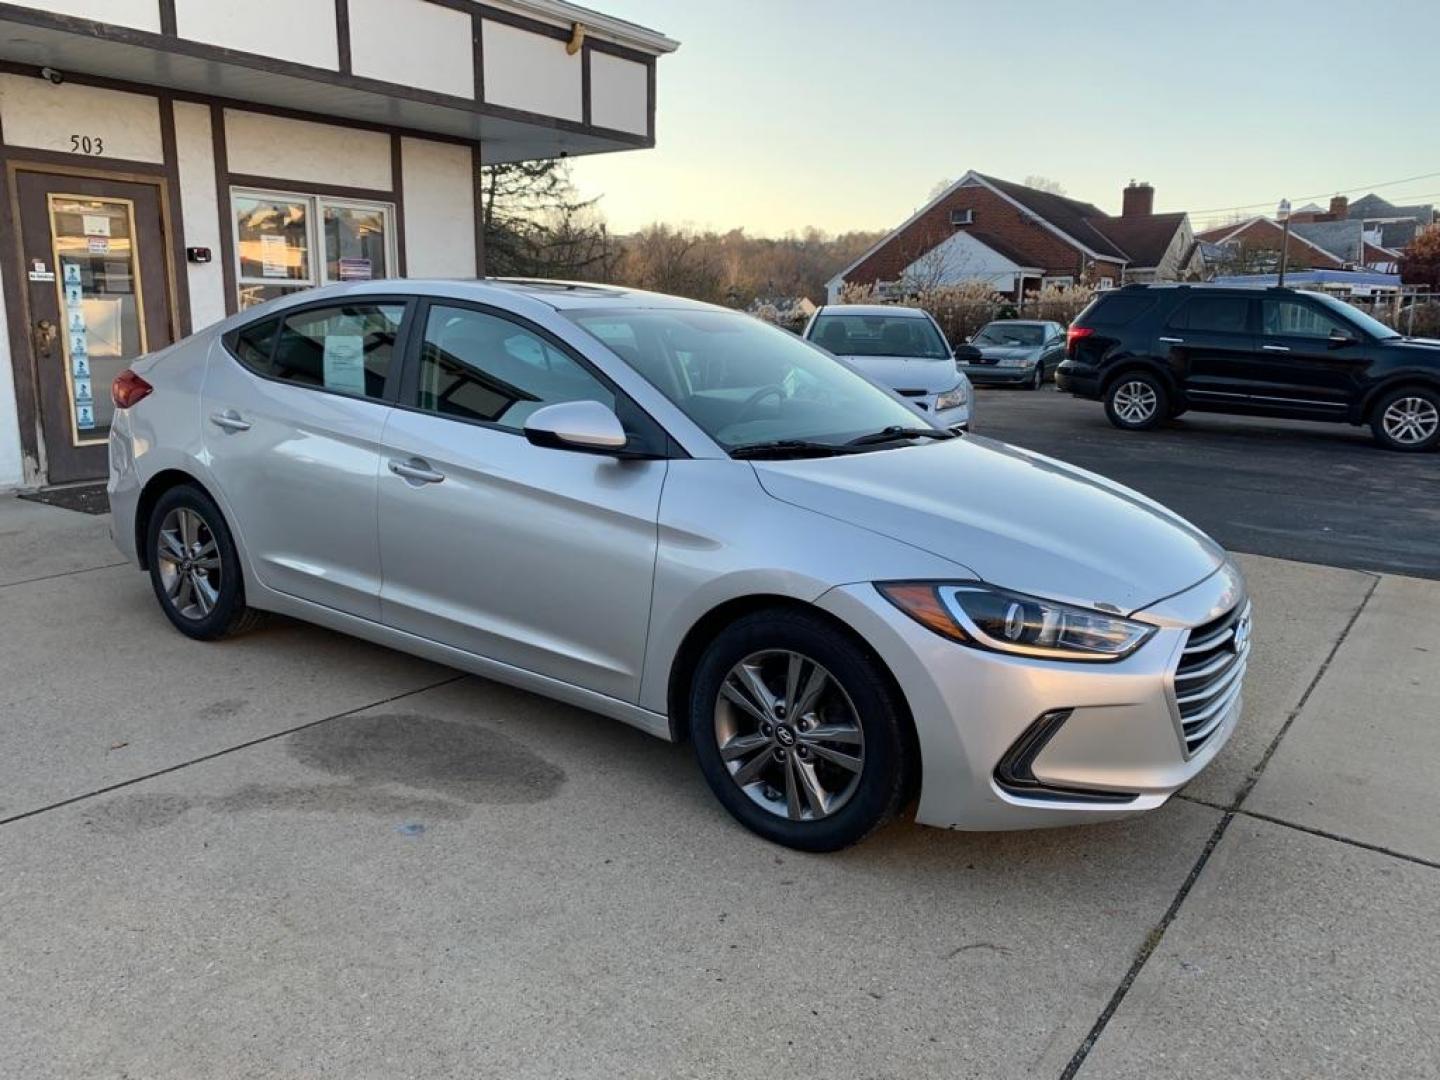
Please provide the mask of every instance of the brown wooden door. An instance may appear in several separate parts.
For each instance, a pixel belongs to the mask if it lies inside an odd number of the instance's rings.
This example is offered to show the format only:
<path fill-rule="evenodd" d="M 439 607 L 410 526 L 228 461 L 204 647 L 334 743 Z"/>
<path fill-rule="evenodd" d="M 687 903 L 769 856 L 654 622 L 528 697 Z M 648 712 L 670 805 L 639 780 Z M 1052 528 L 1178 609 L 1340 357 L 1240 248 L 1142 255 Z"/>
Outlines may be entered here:
<path fill-rule="evenodd" d="M 48 479 L 52 483 L 103 478 L 108 468 L 107 441 L 112 413 L 110 382 L 137 357 L 173 342 L 159 187 L 150 184 L 19 170 L 17 186 L 26 285 Z"/>

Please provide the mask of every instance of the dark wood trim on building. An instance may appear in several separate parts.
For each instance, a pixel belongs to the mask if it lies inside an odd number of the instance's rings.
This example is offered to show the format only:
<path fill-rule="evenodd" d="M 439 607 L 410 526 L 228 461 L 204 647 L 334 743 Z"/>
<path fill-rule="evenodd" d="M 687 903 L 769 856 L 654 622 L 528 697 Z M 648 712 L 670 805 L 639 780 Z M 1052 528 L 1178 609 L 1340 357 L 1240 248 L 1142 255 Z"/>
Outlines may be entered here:
<path fill-rule="evenodd" d="M 269 191 L 292 192 L 303 195 L 329 196 L 334 198 L 367 201 L 392 202 L 396 193 L 391 189 L 374 189 L 325 184 L 282 177 L 248 174 L 228 173 L 227 180 L 230 187 L 252 188 Z"/>
<path fill-rule="evenodd" d="M 395 208 L 395 224 L 396 274 L 391 276 L 406 277 L 408 261 L 406 249 L 403 162 L 403 138 L 397 133 L 391 133 L 392 200 Z"/>
<path fill-rule="evenodd" d="M 477 101 L 483 102 L 485 98 L 485 69 L 482 18 L 478 12 L 472 11 L 471 23 L 472 27 L 472 45 L 474 80 L 475 92 Z"/>
<path fill-rule="evenodd" d="M 476 143 L 472 149 L 472 176 L 474 195 L 474 241 L 476 265 L 476 277 L 481 278 L 486 277 L 485 256 L 484 186 L 482 170 L 483 162 L 482 144 Z"/>
<path fill-rule="evenodd" d="M 159 0 L 160 33 L 164 36 L 173 38 L 178 36 L 175 0 Z"/>
<path fill-rule="evenodd" d="M 147 162 L 108 157 L 86 157 L 81 155 L 21 146 L 2 145 L 0 149 L 0 160 L 22 159 L 29 163 L 56 167 L 61 170 L 72 169 L 80 165 L 143 175 L 149 179 L 166 176 L 166 166 L 161 163 Z"/>
<path fill-rule="evenodd" d="M 593 44 L 587 40 L 581 46 L 581 75 L 582 123 L 588 126 L 592 125 L 592 93 L 591 58 L 594 50 Z"/>
<path fill-rule="evenodd" d="M 646 146 L 654 147 L 656 140 L 656 118 L 657 66 L 654 57 L 650 57 L 647 62 L 647 125 Z"/>
<path fill-rule="evenodd" d="M 562 41 L 569 41 L 572 31 L 567 27 L 562 27 L 541 22 L 516 14 L 480 4 L 469 3 L 463 0 L 444 5 L 475 11 L 485 19 Z M 431 2 L 445 3 L 445 0 L 431 0 Z"/>
<path fill-rule="evenodd" d="M 235 260 L 234 221 L 230 205 L 228 159 L 228 150 L 225 131 L 224 106 L 217 103 L 211 106 L 211 122 L 220 234 L 220 255 L 225 309 L 228 316 L 238 313 L 237 269 Z"/>
<path fill-rule="evenodd" d="M 339 70 L 342 75 L 353 75 L 353 62 L 350 35 L 349 0 L 335 0 L 336 39 Z"/>
<path fill-rule="evenodd" d="M 168 206 L 167 219 L 163 224 L 163 233 L 168 239 L 167 265 L 172 290 L 173 318 L 177 340 L 190 335 L 193 329 L 185 246 L 185 234 L 178 160 L 174 105 L 173 98 L 162 94 L 159 101 L 162 149 L 168 197 L 162 198 L 162 207 Z"/>
<path fill-rule="evenodd" d="M 0 254 L 3 264 L 3 300 L 8 317 L 8 331 L 22 461 L 22 483 L 29 484 L 43 474 L 44 465 L 39 417 L 38 378 L 33 355 L 23 249 L 19 226 L 18 193 L 14 167 L 8 164 L 0 172 L 0 237 L 9 238 L 10 242 Z"/>

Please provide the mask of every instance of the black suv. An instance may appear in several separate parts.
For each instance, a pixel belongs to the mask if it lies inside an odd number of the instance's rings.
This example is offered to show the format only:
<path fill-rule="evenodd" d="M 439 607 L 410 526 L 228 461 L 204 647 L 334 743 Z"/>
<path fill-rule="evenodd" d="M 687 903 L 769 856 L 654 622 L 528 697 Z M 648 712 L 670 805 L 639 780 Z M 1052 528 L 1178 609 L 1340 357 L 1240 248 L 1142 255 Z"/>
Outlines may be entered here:
<path fill-rule="evenodd" d="M 1280 288 L 1167 285 L 1132 285 L 1103 293 L 1075 319 L 1067 334 L 1067 357 L 1056 372 L 1057 387 L 1078 396 L 1103 401 L 1111 423 L 1124 430 L 1145 430 L 1189 410 L 1369 424 L 1381 446 L 1400 451 L 1425 451 L 1440 443 L 1440 341 L 1406 338 L 1352 306 L 1324 294 Z"/>

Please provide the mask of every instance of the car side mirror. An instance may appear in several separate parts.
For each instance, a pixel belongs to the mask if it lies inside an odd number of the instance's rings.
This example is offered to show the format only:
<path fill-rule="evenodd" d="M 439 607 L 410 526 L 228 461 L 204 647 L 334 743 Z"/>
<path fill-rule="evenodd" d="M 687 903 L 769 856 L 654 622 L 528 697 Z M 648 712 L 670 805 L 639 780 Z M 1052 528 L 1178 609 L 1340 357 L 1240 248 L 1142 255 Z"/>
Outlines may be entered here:
<path fill-rule="evenodd" d="M 966 363 L 979 359 L 982 355 L 981 351 L 978 347 L 968 344 L 955 347 L 954 356 L 957 362 Z"/>
<path fill-rule="evenodd" d="M 613 410 L 600 402 L 583 400 L 557 403 L 537 410 L 525 421 L 524 435 L 532 445 L 593 453 L 617 455 L 625 450 L 628 440 L 625 430 Z"/>

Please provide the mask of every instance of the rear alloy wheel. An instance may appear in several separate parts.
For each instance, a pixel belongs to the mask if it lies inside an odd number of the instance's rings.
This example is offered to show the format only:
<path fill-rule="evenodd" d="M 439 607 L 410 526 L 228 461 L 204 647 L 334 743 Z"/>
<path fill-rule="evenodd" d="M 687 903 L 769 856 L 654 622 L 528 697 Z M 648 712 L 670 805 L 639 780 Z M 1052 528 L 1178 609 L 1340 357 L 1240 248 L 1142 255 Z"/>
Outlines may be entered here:
<path fill-rule="evenodd" d="M 213 640 L 248 629 L 258 621 L 259 613 L 245 607 L 238 555 L 218 507 L 200 488 L 183 484 L 164 493 L 154 507 L 147 530 L 147 560 L 156 597 L 170 622 L 185 635 L 201 640 Z"/>
<path fill-rule="evenodd" d="M 1168 415 L 1169 407 L 1167 389 L 1154 377 L 1140 371 L 1120 375 L 1106 392 L 1105 405 L 1107 415 L 1113 425 L 1124 430 L 1146 430 L 1154 427 Z"/>
<path fill-rule="evenodd" d="M 853 844 L 897 812 L 907 789 L 907 756 L 902 715 L 877 661 L 840 631 L 819 618 L 794 611 L 771 611 L 744 617 L 720 634 L 703 656 L 696 671 L 690 695 L 690 732 L 699 764 L 716 797 L 743 825 L 772 841 L 802 850 L 829 851 Z"/>
<path fill-rule="evenodd" d="M 1405 387 L 1392 392 L 1381 399 L 1373 409 L 1371 425 L 1374 436 L 1379 444 L 1388 449 L 1405 452 L 1424 452 L 1440 445 L 1440 393 L 1425 387 Z"/>

